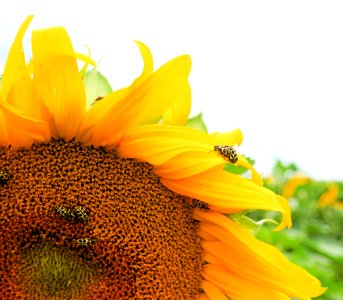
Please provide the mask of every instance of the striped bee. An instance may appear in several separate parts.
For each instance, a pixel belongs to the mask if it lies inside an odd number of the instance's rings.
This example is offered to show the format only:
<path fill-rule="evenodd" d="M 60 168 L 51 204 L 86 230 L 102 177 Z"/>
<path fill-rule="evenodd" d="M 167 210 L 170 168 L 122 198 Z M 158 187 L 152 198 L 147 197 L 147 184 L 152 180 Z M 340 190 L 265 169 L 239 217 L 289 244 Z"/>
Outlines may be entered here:
<path fill-rule="evenodd" d="M 7 182 L 10 178 L 11 177 L 9 173 L 3 170 L 0 170 L 0 184 L 6 184 Z"/>
<path fill-rule="evenodd" d="M 207 203 L 200 200 L 194 199 L 192 199 L 192 205 L 191 203 L 192 208 L 198 208 L 202 210 L 208 210 L 209 208 Z"/>
<path fill-rule="evenodd" d="M 76 207 L 75 211 L 77 215 L 78 219 L 84 222 L 90 221 L 89 220 L 89 218 L 87 214 L 83 209 L 83 208 L 79 206 L 77 207 Z"/>
<path fill-rule="evenodd" d="M 95 240 L 97 239 L 83 238 L 81 239 L 77 239 L 73 240 L 75 241 L 77 245 L 82 246 L 89 246 L 97 241 Z"/>
<path fill-rule="evenodd" d="M 226 146 L 217 145 L 215 146 L 214 147 L 214 151 L 217 151 L 222 158 L 231 162 L 231 163 L 235 163 L 238 161 L 238 157 L 237 153 L 232 146 L 224 145 Z"/>
<path fill-rule="evenodd" d="M 56 209 L 56 211 L 62 218 L 73 221 L 75 217 L 75 214 L 70 210 L 69 210 L 62 206 L 58 206 L 54 209 Z"/>

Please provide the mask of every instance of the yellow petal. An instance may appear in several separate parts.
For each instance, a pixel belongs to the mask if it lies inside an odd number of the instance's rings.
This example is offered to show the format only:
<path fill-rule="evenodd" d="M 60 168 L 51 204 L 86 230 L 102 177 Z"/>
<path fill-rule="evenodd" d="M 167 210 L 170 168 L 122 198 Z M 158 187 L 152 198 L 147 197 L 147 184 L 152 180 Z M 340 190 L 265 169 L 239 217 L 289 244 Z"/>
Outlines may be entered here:
<path fill-rule="evenodd" d="M 259 173 L 255 170 L 255 169 L 248 161 L 244 156 L 238 154 L 239 158 L 237 162 L 237 165 L 244 167 L 252 172 L 252 180 L 257 184 L 261 186 L 263 185 L 263 180 Z"/>
<path fill-rule="evenodd" d="M 153 59 L 150 50 L 147 46 L 140 42 L 136 41 L 137 46 L 138 46 L 142 56 L 144 64 L 143 70 L 140 76 L 134 80 L 134 81 L 129 87 L 121 89 L 110 94 L 105 97 L 100 101 L 96 102 L 87 112 L 81 124 L 77 134 L 76 139 L 85 144 L 92 145 L 97 145 L 99 142 L 99 136 L 93 129 L 104 117 L 108 110 L 129 95 L 133 90 L 147 79 L 153 72 Z M 112 138 L 109 137 L 107 142 L 110 144 L 110 141 L 118 139 L 116 138 L 121 136 L 119 135 L 121 134 L 113 132 Z"/>
<path fill-rule="evenodd" d="M 27 29 L 33 17 L 34 16 L 29 16 L 24 22 L 19 30 L 17 35 L 11 47 L 6 63 L 2 81 L 2 88 L 0 93 L 3 100 L 10 104 L 13 107 L 30 117 L 41 119 L 41 112 L 39 98 L 34 87 L 31 76 L 32 72 L 30 66 L 26 66 L 24 54 L 22 46 L 22 40 Z"/>
<path fill-rule="evenodd" d="M 274 300 L 279 300 L 290 299 L 274 291 L 246 281 L 238 275 L 227 269 L 221 266 L 210 264 L 208 264 L 203 267 L 203 272 L 202 272 L 204 279 L 216 285 L 226 293 L 230 298 L 237 300 L 249 300 L 253 299 Z"/>
<path fill-rule="evenodd" d="M 14 84 L 19 79 L 26 79 L 29 77 L 27 73 L 24 54 L 22 46 L 22 41 L 25 33 L 29 25 L 32 20 L 33 16 L 28 16 L 25 20 L 21 26 L 11 47 L 6 63 L 2 77 L 2 81 L 1 92 L 2 99 L 7 99 L 8 95 Z"/>
<path fill-rule="evenodd" d="M 130 88 L 134 88 L 138 86 L 144 82 L 153 72 L 154 68 L 153 58 L 150 50 L 146 45 L 141 42 L 137 41 L 135 41 L 137 45 L 138 46 L 143 59 L 144 65 L 143 71 L 142 72 L 140 76 L 132 83 Z"/>
<path fill-rule="evenodd" d="M 130 92 L 130 88 L 123 88 L 110 94 L 99 101 L 95 102 L 86 113 L 85 117 L 82 121 L 77 134 L 76 139 L 81 142 L 88 145 L 98 145 L 98 135 L 94 133 L 94 127 L 101 122 L 105 115 L 108 111 L 109 107 L 113 106 L 127 96 Z M 112 138 L 118 136 L 118 135 L 114 129 L 112 133 Z M 102 129 L 106 131 L 106 128 Z"/>
<path fill-rule="evenodd" d="M 188 81 L 183 90 L 180 91 L 180 95 L 176 97 L 171 106 L 163 115 L 163 122 L 164 124 L 175 125 L 184 125 L 188 119 L 191 108 L 191 89 L 189 84 Z"/>
<path fill-rule="evenodd" d="M 75 53 L 68 35 L 65 29 L 61 27 L 33 31 L 32 36 L 32 42 L 34 81 L 44 106 L 45 106 L 45 119 L 48 120 L 53 131 L 53 136 L 69 140 L 75 137 L 77 130 L 84 115 L 86 107 L 85 91 L 80 73 L 79 73 L 75 57 Z"/>
<path fill-rule="evenodd" d="M 243 140 L 243 135 L 240 129 L 235 129 L 235 130 L 228 132 L 220 133 L 222 132 L 216 132 L 211 134 L 218 142 L 219 145 L 228 145 L 232 146 L 241 144 Z M 251 171 L 252 175 L 252 180 L 257 184 L 262 186 L 263 185 L 263 181 L 261 177 L 256 171 L 254 168 L 243 155 L 238 155 L 239 158 L 236 164 L 240 166 L 244 167 Z"/>
<path fill-rule="evenodd" d="M 84 139 L 85 135 L 92 137 L 93 145 L 98 146 L 105 146 L 112 148 L 117 146 L 120 136 L 124 130 L 137 125 L 153 122 L 169 108 L 181 89 L 186 85 L 191 64 L 189 56 L 181 56 L 170 61 L 150 76 L 141 84 L 135 88 L 129 90 L 128 96 L 123 94 L 123 98 L 104 102 L 102 106 L 95 105 L 88 111 L 84 121 L 80 129 L 80 139 Z M 91 118 L 96 114 L 97 118 Z M 105 108 L 100 112 L 97 110 Z M 86 133 L 86 131 L 91 131 L 91 133 Z"/>
<path fill-rule="evenodd" d="M 237 145 L 241 145 L 241 144 L 243 140 L 243 135 L 240 129 L 236 129 L 229 132 L 217 132 L 211 133 L 211 137 L 212 136 L 217 140 L 219 145 L 228 145 L 232 146 Z"/>
<path fill-rule="evenodd" d="M 188 151 L 183 153 L 182 153 L 172 158 L 164 163 L 160 165 L 154 166 L 154 172 L 161 177 L 173 179 L 180 179 L 198 174 L 207 170 L 215 168 L 219 170 L 223 169 L 226 163 L 221 157 L 209 155 L 209 151 Z"/>
<path fill-rule="evenodd" d="M 202 242 L 202 247 L 204 250 L 204 258 L 208 264 L 209 263 L 216 265 L 220 265 L 238 274 L 238 277 L 242 277 L 241 280 L 254 283 L 262 287 L 273 290 L 273 289 L 283 293 L 291 295 L 296 293 L 296 290 L 290 284 L 286 277 L 286 282 L 276 276 L 271 267 L 260 265 L 254 256 L 243 250 L 245 246 L 235 239 L 233 247 L 229 247 L 229 246 L 220 241 L 212 242 Z M 226 255 L 230 252 L 230 256 Z"/>
<path fill-rule="evenodd" d="M 90 48 L 88 47 L 87 46 L 88 51 L 88 55 L 83 55 L 85 54 L 75 52 L 75 57 L 80 60 L 85 62 L 84 63 L 84 64 L 80 71 L 80 74 L 82 77 L 83 78 L 87 69 L 89 65 L 90 64 L 94 66 L 95 67 L 96 65 L 94 61 L 90 58 L 91 54 Z"/>
<path fill-rule="evenodd" d="M 280 199 L 274 193 L 267 189 L 257 185 L 249 180 L 222 170 L 212 169 L 200 174 L 178 180 L 178 179 L 161 178 L 162 183 L 174 192 L 198 199 L 208 203 L 211 209 L 224 213 L 231 213 L 233 209 L 235 210 L 256 209 L 273 210 L 281 212 L 283 216 L 282 222 L 282 226 L 291 226 L 290 211 L 289 206 L 285 207 L 285 202 L 280 203 Z"/>
<path fill-rule="evenodd" d="M 91 59 L 89 55 L 88 56 L 81 53 L 75 52 L 74 54 L 75 58 L 85 62 L 87 64 L 89 64 L 95 67 L 96 65 L 96 63 Z"/>
<path fill-rule="evenodd" d="M 211 299 L 206 295 L 204 294 L 197 294 L 195 299 L 198 300 L 213 300 Z"/>
<path fill-rule="evenodd" d="M 164 163 L 177 155 L 181 154 L 188 151 L 201 151 L 205 153 L 209 156 L 213 155 L 211 151 L 215 142 L 213 138 L 207 134 L 191 128 L 185 127 L 153 124 L 139 126 L 126 130 L 118 146 L 117 151 L 122 157 L 126 157 L 135 158 L 146 161 L 154 165 L 159 165 Z"/>
<path fill-rule="evenodd" d="M 283 217 L 279 225 L 275 228 L 274 227 L 274 231 L 278 231 L 282 230 L 287 227 L 287 228 L 291 228 L 292 224 L 291 215 L 291 208 L 288 201 L 283 197 L 278 195 L 276 195 L 276 199 L 283 208 L 284 212 L 284 213 Z"/>
<path fill-rule="evenodd" d="M 0 128 L 2 129 L 0 137 L 0 142 L 2 146 L 6 146 L 11 145 L 16 148 L 29 147 L 34 141 L 43 142 L 48 141 L 50 137 L 50 132 L 49 127 L 47 122 L 45 121 L 34 119 L 30 117 L 22 115 L 19 111 L 5 102 L 1 102 L 0 105 L 1 118 L 0 119 Z"/>
<path fill-rule="evenodd" d="M 242 277 L 242 282 L 253 282 L 259 286 L 263 286 L 271 290 L 275 290 L 300 299 L 309 299 L 321 295 L 326 289 L 321 287 L 320 282 L 306 271 L 298 266 L 288 261 L 286 257 L 275 247 L 264 243 L 258 240 L 228 218 L 221 214 L 209 211 L 203 212 L 199 210 L 194 210 L 194 218 L 200 221 L 199 230 L 200 237 L 203 231 L 207 236 L 211 235 L 218 239 L 215 241 L 203 242 L 204 251 L 209 253 L 208 258 L 216 264 L 220 264 L 226 269 L 236 272 L 238 276 Z M 230 253 L 230 262 L 227 257 L 226 253 Z"/>
<path fill-rule="evenodd" d="M 210 300 L 227 300 L 227 298 L 223 292 L 215 285 L 208 281 L 204 280 L 203 279 L 201 286 L 201 287 L 205 292 Z"/>

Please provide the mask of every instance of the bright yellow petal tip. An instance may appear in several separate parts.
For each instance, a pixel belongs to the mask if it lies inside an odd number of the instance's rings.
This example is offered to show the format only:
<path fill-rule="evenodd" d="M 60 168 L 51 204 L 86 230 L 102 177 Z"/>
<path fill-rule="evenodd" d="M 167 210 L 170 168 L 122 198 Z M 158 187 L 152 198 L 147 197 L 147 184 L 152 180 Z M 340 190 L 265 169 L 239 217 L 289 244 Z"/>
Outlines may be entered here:
<path fill-rule="evenodd" d="M 243 134 L 241 130 L 240 129 L 236 129 L 228 132 L 217 132 L 211 133 L 211 137 L 212 136 L 217 140 L 219 145 L 231 145 L 229 146 L 240 145 L 243 141 Z"/>

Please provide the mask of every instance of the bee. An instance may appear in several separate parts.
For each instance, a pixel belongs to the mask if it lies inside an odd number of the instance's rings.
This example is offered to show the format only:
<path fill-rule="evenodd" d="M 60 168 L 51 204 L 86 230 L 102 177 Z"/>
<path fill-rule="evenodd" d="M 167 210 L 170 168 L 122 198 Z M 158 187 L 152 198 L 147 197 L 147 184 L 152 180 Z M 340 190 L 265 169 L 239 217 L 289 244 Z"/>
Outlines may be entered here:
<path fill-rule="evenodd" d="M 223 146 L 219 145 L 215 145 L 217 146 L 214 146 L 214 151 L 217 151 L 222 158 L 231 162 L 231 163 L 235 163 L 238 161 L 238 157 L 237 153 L 233 147 L 227 145 Z"/>
<path fill-rule="evenodd" d="M 9 173 L 3 170 L 0 170 L 0 184 L 6 184 L 7 182 L 10 178 L 11 177 Z"/>
<path fill-rule="evenodd" d="M 82 246 L 89 246 L 97 241 L 95 240 L 97 239 L 83 238 L 81 239 L 77 239 L 73 240 L 75 241 L 77 245 Z"/>
<path fill-rule="evenodd" d="M 197 199 L 192 199 L 192 205 L 191 203 L 192 208 L 198 208 L 202 210 L 208 210 L 209 208 L 207 203 Z"/>
<path fill-rule="evenodd" d="M 62 206 L 58 206 L 55 208 L 57 213 L 62 217 L 65 219 L 73 221 L 75 217 L 75 214 L 70 210 L 69 210 Z"/>
<path fill-rule="evenodd" d="M 77 215 L 78 219 L 84 222 L 90 221 L 89 220 L 89 218 L 87 214 L 83 209 L 83 208 L 79 206 L 77 207 L 76 207 L 75 211 Z"/>

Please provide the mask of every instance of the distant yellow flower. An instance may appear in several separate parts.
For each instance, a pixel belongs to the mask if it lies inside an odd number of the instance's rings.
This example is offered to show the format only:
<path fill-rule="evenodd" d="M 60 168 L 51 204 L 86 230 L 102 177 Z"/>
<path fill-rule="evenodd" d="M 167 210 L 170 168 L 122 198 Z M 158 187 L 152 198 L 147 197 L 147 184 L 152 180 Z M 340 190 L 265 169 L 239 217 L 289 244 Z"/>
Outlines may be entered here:
<path fill-rule="evenodd" d="M 310 180 L 309 178 L 302 174 L 296 174 L 296 175 L 289 179 L 286 183 L 283 188 L 283 196 L 288 199 L 292 197 L 294 194 L 296 190 L 296 188 L 309 182 Z"/>
<path fill-rule="evenodd" d="M 325 192 L 320 196 L 319 201 L 319 205 L 323 207 L 326 206 L 334 206 L 336 203 L 340 190 L 336 183 L 335 185 L 334 183 L 332 184 L 330 184 L 326 192 Z"/>
<path fill-rule="evenodd" d="M 87 109 L 83 81 L 77 66 L 76 57 L 92 63 L 90 59 L 75 53 L 64 28 L 54 28 L 32 31 L 32 61 L 26 66 L 22 45 L 23 36 L 32 18 L 28 17 L 20 29 L 10 51 L 3 75 L 0 96 L 0 177 L 1 181 L 0 208 L 0 270 L 1 274 L 0 293 L 3 299 L 214 299 L 288 299 L 292 297 L 308 300 L 325 292 L 318 280 L 299 267 L 289 262 L 276 248 L 258 241 L 224 214 L 251 209 L 275 210 L 281 212 L 283 217 L 278 229 L 291 226 L 290 209 L 285 199 L 262 187 L 262 180 L 241 154 L 236 164 L 244 166 L 252 171 L 252 180 L 224 171 L 225 157 L 213 151 L 215 145 L 233 145 L 242 143 L 242 136 L 239 130 L 211 135 L 183 126 L 190 111 L 190 89 L 188 80 L 191 64 L 189 56 L 176 57 L 154 72 L 150 51 L 145 45 L 138 43 L 145 64 L 143 72 L 130 86 L 111 93 Z"/>

